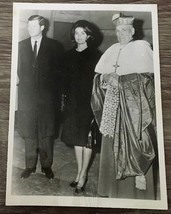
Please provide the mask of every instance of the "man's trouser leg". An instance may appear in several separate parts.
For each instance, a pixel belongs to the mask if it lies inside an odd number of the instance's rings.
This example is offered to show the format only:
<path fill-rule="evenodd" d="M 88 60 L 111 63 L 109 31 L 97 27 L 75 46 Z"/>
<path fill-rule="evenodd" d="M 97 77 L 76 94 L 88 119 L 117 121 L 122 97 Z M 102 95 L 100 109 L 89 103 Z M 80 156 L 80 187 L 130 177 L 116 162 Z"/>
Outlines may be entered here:
<path fill-rule="evenodd" d="M 38 157 L 38 146 L 37 137 L 34 138 L 36 139 L 25 138 L 25 158 L 26 168 L 36 168 L 37 161 Z"/>
<path fill-rule="evenodd" d="M 50 136 L 51 137 L 42 137 L 42 136 L 39 132 L 39 149 L 40 159 L 41 167 L 44 168 L 51 168 L 53 161 L 53 151 L 54 137 Z"/>

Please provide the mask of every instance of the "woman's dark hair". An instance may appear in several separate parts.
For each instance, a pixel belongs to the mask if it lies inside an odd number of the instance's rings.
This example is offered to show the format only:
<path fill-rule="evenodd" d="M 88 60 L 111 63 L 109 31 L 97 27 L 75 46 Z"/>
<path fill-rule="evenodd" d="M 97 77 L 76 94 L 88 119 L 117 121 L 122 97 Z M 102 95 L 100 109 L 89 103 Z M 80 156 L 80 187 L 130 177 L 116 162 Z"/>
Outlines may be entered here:
<path fill-rule="evenodd" d="M 74 24 L 72 27 L 71 31 L 70 35 L 71 33 L 71 40 L 75 42 L 75 36 L 74 38 L 75 33 L 75 29 L 79 27 L 82 28 L 83 28 L 84 31 L 89 37 L 87 41 L 88 46 L 94 42 L 95 38 L 93 26 L 91 23 L 85 20 L 80 20 L 75 23 Z"/>

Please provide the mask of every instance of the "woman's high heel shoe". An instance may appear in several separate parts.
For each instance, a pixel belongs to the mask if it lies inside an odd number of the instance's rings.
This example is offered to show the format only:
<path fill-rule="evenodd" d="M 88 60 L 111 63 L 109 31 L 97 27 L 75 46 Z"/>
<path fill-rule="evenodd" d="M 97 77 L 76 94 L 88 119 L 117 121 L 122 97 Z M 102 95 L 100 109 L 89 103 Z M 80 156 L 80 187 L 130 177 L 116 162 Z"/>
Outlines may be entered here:
<path fill-rule="evenodd" d="M 70 183 L 70 187 L 75 188 L 77 186 L 78 182 L 74 181 Z"/>
<path fill-rule="evenodd" d="M 80 173 L 78 173 L 76 179 L 69 184 L 71 186 L 69 187 L 75 188 L 77 186 L 78 182 L 77 180 L 79 180 L 79 177 Z"/>
<path fill-rule="evenodd" d="M 85 181 L 82 187 L 81 187 L 77 185 L 75 191 L 75 193 L 79 194 L 83 192 L 84 192 L 88 179 L 88 177 L 86 177 Z"/>

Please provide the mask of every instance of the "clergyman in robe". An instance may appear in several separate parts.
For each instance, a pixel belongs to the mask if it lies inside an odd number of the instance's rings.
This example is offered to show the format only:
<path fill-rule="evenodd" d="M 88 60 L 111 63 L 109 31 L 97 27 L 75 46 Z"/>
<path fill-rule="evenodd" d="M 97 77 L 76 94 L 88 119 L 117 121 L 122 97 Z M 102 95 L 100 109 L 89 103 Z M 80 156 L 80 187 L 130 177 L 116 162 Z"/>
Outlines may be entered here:
<path fill-rule="evenodd" d="M 134 40 L 133 37 L 135 30 L 133 26 L 134 17 L 121 14 L 114 14 L 112 20 L 116 28 L 116 34 L 118 39 L 118 43 L 114 44 L 106 50 L 99 61 L 95 69 L 96 75 L 94 79 L 94 83 L 91 103 L 93 108 L 93 111 L 102 134 L 102 144 L 100 158 L 98 188 L 97 192 L 99 196 L 105 197 L 143 199 L 156 199 L 157 197 L 157 149 L 155 111 L 155 99 L 153 61 L 153 52 L 149 43 L 143 40 Z M 154 165 L 156 171 L 153 173 Z"/>

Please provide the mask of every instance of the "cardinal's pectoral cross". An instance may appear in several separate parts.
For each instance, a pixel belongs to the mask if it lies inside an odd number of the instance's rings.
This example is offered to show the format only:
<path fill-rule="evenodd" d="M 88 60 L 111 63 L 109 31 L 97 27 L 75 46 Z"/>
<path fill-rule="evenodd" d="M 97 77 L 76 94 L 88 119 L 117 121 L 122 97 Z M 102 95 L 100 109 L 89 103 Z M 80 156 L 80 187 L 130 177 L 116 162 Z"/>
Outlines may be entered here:
<path fill-rule="evenodd" d="M 115 67 L 115 74 L 116 72 L 118 67 L 120 67 L 120 64 L 119 66 L 118 61 L 116 61 L 115 65 L 112 66 Z"/>
<path fill-rule="evenodd" d="M 119 51 L 117 56 L 115 65 L 112 66 L 115 67 L 115 72 L 116 74 L 117 70 L 120 66 L 118 63 L 121 51 L 123 47 L 120 47 Z"/>

